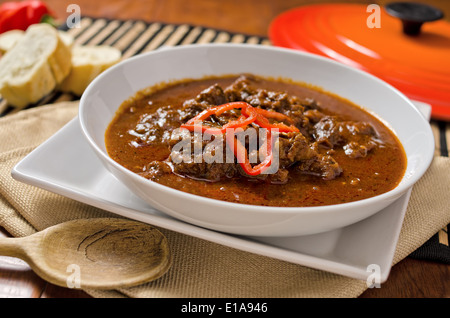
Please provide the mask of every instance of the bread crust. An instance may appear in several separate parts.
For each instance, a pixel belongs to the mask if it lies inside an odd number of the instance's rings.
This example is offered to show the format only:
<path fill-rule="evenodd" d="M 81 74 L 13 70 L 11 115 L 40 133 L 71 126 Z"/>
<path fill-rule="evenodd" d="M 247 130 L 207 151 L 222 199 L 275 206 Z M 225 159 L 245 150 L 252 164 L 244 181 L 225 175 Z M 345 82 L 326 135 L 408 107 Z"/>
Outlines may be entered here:
<path fill-rule="evenodd" d="M 22 108 L 26 106 L 37 102 L 50 93 L 66 78 L 70 71 L 71 67 L 71 50 L 61 39 L 56 29 L 49 25 L 43 24 L 36 24 L 29 27 L 26 31 L 23 37 L 20 38 L 11 50 L 7 51 L 5 55 L 0 59 L 0 93 L 5 100 L 11 105 L 18 108 Z"/>

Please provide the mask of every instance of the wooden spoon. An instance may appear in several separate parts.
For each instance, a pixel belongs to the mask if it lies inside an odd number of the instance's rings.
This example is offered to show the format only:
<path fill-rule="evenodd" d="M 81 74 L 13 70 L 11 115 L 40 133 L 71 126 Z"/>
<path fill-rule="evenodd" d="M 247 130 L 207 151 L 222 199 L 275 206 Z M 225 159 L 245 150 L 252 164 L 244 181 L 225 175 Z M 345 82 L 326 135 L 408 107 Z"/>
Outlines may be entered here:
<path fill-rule="evenodd" d="M 29 236 L 20 238 L 0 238 L 0 255 L 16 257 L 26 261 L 33 270 L 44 279 L 56 285 L 72 288 L 111 289 L 134 286 L 157 279 L 167 272 L 171 265 L 171 254 L 166 237 L 159 231 L 149 225 L 134 221 L 116 218 L 95 218 L 70 221 L 53 226 Z"/>

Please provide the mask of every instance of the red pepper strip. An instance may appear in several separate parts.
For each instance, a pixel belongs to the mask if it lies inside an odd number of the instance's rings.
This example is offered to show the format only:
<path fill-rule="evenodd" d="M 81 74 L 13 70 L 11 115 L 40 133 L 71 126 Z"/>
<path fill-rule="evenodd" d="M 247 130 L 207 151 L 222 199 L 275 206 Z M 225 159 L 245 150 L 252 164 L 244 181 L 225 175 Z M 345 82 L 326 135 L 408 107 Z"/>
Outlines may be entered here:
<path fill-rule="evenodd" d="M 223 126 L 223 128 L 227 129 L 228 128 L 242 128 L 254 122 L 256 119 L 258 115 L 255 108 L 254 108 L 250 105 L 246 103 L 242 103 L 242 105 L 232 105 L 237 107 L 241 106 L 242 108 L 241 112 L 243 111 L 245 112 L 247 116 L 241 114 L 241 115 L 237 120 L 233 121 L 231 121 Z M 215 114 L 217 115 L 221 115 L 219 114 L 223 113 L 222 109 Z"/>
<path fill-rule="evenodd" d="M 288 116 L 281 113 L 275 111 L 271 111 L 259 108 L 256 108 L 256 111 L 260 114 L 267 118 L 271 118 L 275 119 L 279 121 L 287 121 L 292 124 L 293 122 L 293 120 Z"/>
<path fill-rule="evenodd" d="M 257 117 L 257 113 L 253 107 L 247 103 L 243 102 L 232 102 L 207 109 L 196 116 L 181 126 L 181 128 L 185 128 L 193 132 L 196 126 L 198 130 L 199 128 L 203 133 L 214 134 L 224 134 L 227 128 L 237 128 L 246 126 L 251 123 L 255 121 Z M 240 116 L 237 120 L 231 121 L 226 124 L 221 128 L 214 128 L 203 125 L 196 125 L 194 124 L 207 118 L 212 115 L 219 115 L 228 110 L 234 109 L 241 108 L 246 110 L 246 116 Z"/>
<path fill-rule="evenodd" d="M 261 174 L 264 170 L 270 166 L 273 158 L 272 147 L 272 136 L 270 128 L 267 131 L 266 146 L 266 156 L 264 160 L 259 164 L 253 167 L 251 165 L 249 161 L 248 156 L 247 149 L 236 139 L 232 133 L 226 133 L 226 139 L 227 145 L 232 149 L 237 160 L 240 165 L 247 175 L 254 176 Z"/>
<path fill-rule="evenodd" d="M 288 126 L 282 123 L 275 123 L 271 124 L 268 119 L 260 114 L 258 114 L 257 119 L 256 117 L 255 123 L 259 125 L 260 127 L 268 129 L 278 129 L 280 133 L 281 132 L 299 132 L 298 128 L 292 125 Z"/>
<path fill-rule="evenodd" d="M 215 128 L 208 128 L 207 126 L 195 124 L 202 121 L 210 116 L 215 114 L 215 111 L 217 107 L 213 107 L 205 110 L 200 113 L 196 116 L 191 119 L 184 124 L 179 127 L 184 128 L 185 128 L 191 131 L 194 131 L 195 127 L 200 128 L 203 133 L 206 129 L 210 129 L 212 135 L 216 130 L 217 135 L 218 133 L 222 134 L 221 129 Z"/>
<path fill-rule="evenodd" d="M 258 113 L 257 115 L 257 119 L 256 117 L 255 123 L 259 125 L 260 127 L 270 129 L 278 129 L 280 133 L 281 132 L 299 132 L 299 129 L 292 125 L 288 126 L 282 123 L 277 123 L 271 124 L 267 118 L 263 115 L 268 113 L 271 117 L 284 118 L 285 115 L 280 113 L 264 110 L 256 108 L 252 108 Z M 242 113 L 247 116 L 249 115 L 245 112 L 250 108 L 245 108 Z"/>
<path fill-rule="evenodd" d="M 214 107 L 216 110 L 215 114 L 218 116 L 225 112 L 226 111 L 231 110 L 237 108 L 243 108 L 251 106 L 251 105 L 245 102 L 231 102 L 227 103 Z"/>

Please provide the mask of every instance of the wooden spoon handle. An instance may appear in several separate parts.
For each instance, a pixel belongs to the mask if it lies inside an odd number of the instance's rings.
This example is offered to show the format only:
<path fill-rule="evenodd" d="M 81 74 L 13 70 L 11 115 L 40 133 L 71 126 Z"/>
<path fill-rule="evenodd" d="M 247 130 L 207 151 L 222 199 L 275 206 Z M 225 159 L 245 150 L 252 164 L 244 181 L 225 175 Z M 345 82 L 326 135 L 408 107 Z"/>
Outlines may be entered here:
<path fill-rule="evenodd" d="M 26 259 L 27 254 L 26 252 L 25 245 L 26 241 L 25 238 L 0 238 L 0 255 L 4 256 L 8 256 L 15 257 L 22 259 Z"/>

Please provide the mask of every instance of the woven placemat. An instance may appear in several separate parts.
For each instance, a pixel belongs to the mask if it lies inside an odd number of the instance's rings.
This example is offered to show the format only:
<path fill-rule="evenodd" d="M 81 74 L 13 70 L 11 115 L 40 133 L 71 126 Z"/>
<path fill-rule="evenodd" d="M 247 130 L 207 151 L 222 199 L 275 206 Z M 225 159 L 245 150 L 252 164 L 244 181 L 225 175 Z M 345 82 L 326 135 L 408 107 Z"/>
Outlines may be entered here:
<path fill-rule="evenodd" d="M 171 46 L 200 43 L 247 43 L 265 45 L 271 45 L 267 38 L 223 31 L 200 26 L 195 26 L 184 24 L 179 25 L 156 22 L 151 23 L 137 20 L 131 21 L 112 20 L 99 18 L 82 17 L 80 28 L 69 29 L 63 25 L 62 28 L 74 36 L 76 44 L 88 45 L 96 45 L 101 44 L 113 46 L 121 50 L 124 58 L 157 49 L 163 46 Z M 450 253 L 448 233 L 446 226 L 423 245 L 410 254 L 412 257 L 443 262 L 450 264 Z M 439 157 L 448 157 L 450 138 L 450 123 L 432 120 L 431 124 L 436 142 L 435 155 Z M 345 278 L 325 274 L 330 281 L 328 287 L 330 292 L 325 295 L 338 295 L 347 296 L 356 295 L 364 290 L 364 284 L 358 285 L 356 294 L 341 292 L 333 293 L 333 288 L 341 288 L 348 283 Z M 79 98 L 72 95 L 57 92 L 45 98 L 35 105 L 31 105 L 27 108 L 34 108 L 44 105 L 75 101 Z M 21 112 L 8 106 L 5 101 L 0 101 L 0 115 L 15 117 L 13 114 Z M 312 270 L 308 272 L 309 278 L 318 279 L 324 277 L 324 273 Z M 277 261 L 269 261 L 266 271 L 271 271 L 270 266 L 279 266 Z M 205 244 L 210 253 L 214 253 L 215 244 Z M 92 295 L 101 297 L 108 296 L 107 292 L 99 293 L 92 291 Z M 63 120 L 68 120 L 75 110 L 69 102 L 70 113 Z M 143 293 L 147 296 L 164 296 L 163 294 Z M 295 297 L 302 296 L 301 292 L 291 294 Z M 242 252 L 236 250 L 236 257 L 241 256 Z M 22 156 L 31 149 L 26 149 Z M 282 263 L 289 268 L 290 264 Z M 227 247 L 221 251 L 228 251 Z M 285 297 L 290 295 L 281 293 Z M 250 257 L 246 253 L 244 257 Z M 185 295 L 184 291 L 179 295 Z M 195 291 L 191 291 L 194 296 Z"/>

